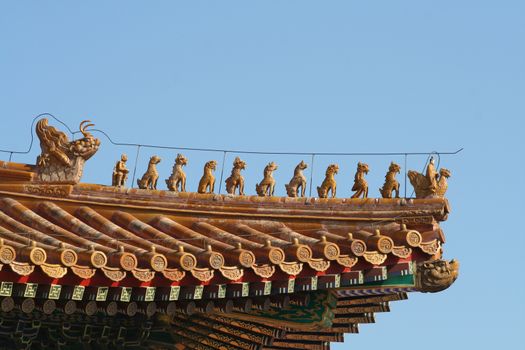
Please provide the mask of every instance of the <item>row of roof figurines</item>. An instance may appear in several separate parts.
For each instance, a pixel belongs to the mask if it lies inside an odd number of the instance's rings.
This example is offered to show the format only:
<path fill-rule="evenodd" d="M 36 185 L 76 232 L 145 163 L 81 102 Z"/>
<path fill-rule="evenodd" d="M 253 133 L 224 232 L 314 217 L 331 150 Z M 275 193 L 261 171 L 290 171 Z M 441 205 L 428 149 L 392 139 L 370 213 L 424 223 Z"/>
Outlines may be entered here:
<path fill-rule="evenodd" d="M 37 181 L 43 183 L 71 183 L 75 184 L 79 182 L 83 172 L 84 163 L 96 153 L 102 143 L 89 132 L 88 128 L 93 126 L 89 120 L 82 121 L 78 129 L 84 137 L 70 141 L 65 133 L 48 124 L 48 119 L 44 118 L 37 122 L 35 130 L 40 141 L 41 153 L 37 158 L 36 165 Z M 408 171 L 408 176 L 416 194 L 416 198 L 437 197 L 444 197 L 448 186 L 447 179 L 451 175 L 449 170 L 441 167 L 439 174 L 435 167 L 434 159 L 431 158 L 424 175 L 415 171 Z M 169 190 L 186 192 L 186 175 L 182 169 L 189 161 L 181 154 L 177 154 L 172 174 L 166 181 Z M 291 181 L 285 185 L 288 197 L 304 197 L 307 182 L 303 172 L 308 165 L 302 160 L 296 167 Z M 246 163 L 238 157 L 234 159 L 231 175 L 226 180 L 226 190 L 228 194 L 234 195 L 236 191 L 244 196 L 244 179 L 240 172 L 246 168 Z M 395 176 L 400 172 L 400 166 L 392 162 L 385 177 L 385 182 L 380 191 L 383 198 L 392 198 L 395 191 L 395 198 L 399 198 L 400 185 Z M 317 188 L 318 196 L 326 199 L 330 194 L 333 199 L 336 195 L 336 184 L 335 175 L 339 172 L 338 164 L 332 164 L 327 167 L 324 181 Z M 272 173 L 278 168 L 274 162 L 270 162 L 265 168 L 263 180 L 256 185 L 256 191 L 259 196 L 273 196 L 276 183 Z M 157 156 L 151 156 L 146 173 L 137 182 L 140 189 L 156 189 L 159 175 L 155 166 L 162 160 Z M 217 161 L 211 160 L 204 165 L 204 173 L 198 184 L 198 193 L 214 193 L 215 179 L 214 172 L 217 166 Z M 356 191 L 351 198 L 368 197 L 368 184 L 364 176 L 369 172 L 369 165 L 359 162 L 352 191 Z M 129 171 L 126 166 L 127 157 L 122 155 L 121 160 L 117 162 L 113 172 L 112 185 L 118 187 L 125 186 Z"/>
<path fill-rule="evenodd" d="M 449 170 L 442 168 L 437 172 L 432 156 L 424 174 L 410 170 L 407 174 L 415 190 L 417 198 L 436 197 L 444 197 L 448 186 L 447 179 L 451 174 Z M 186 192 L 186 175 L 183 169 L 188 163 L 187 157 L 179 153 L 175 160 L 172 173 L 169 178 L 165 180 L 169 190 L 176 192 Z M 233 163 L 231 174 L 225 181 L 227 193 L 233 196 L 236 192 L 240 195 L 244 195 L 245 180 L 240 171 L 246 168 L 246 163 L 237 156 Z M 302 172 L 309 166 L 302 160 L 295 168 L 294 174 L 289 183 L 285 185 L 288 197 L 304 197 L 307 181 Z M 379 190 L 383 198 L 393 198 L 395 191 L 395 198 L 399 198 L 400 190 L 400 185 L 395 176 L 400 173 L 401 167 L 397 164 L 391 161 L 383 186 Z M 317 187 L 318 198 L 328 198 L 330 194 L 335 199 L 337 185 L 335 177 L 340 167 L 336 164 L 331 164 L 326 169 L 325 178 L 321 185 Z M 276 183 L 272 173 L 278 168 L 277 163 L 271 162 L 264 168 L 262 181 L 255 186 L 257 196 L 273 196 Z M 369 165 L 359 162 L 357 168 L 352 189 L 354 193 L 351 198 L 368 198 L 368 184 L 364 176 L 369 173 Z M 159 175 L 155 166 L 162 160 L 155 155 L 150 158 L 147 170 L 141 178 L 137 180 L 138 187 L 142 189 L 156 189 Z M 198 193 L 214 193 L 215 185 L 215 179 L 214 172 L 217 166 L 217 162 L 212 160 L 205 163 L 204 172 L 199 182 L 197 190 Z M 113 171 L 112 186 L 125 187 L 129 171 L 126 166 L 127 156 L 123 153 L 121 160 L 117 162 Z"/>

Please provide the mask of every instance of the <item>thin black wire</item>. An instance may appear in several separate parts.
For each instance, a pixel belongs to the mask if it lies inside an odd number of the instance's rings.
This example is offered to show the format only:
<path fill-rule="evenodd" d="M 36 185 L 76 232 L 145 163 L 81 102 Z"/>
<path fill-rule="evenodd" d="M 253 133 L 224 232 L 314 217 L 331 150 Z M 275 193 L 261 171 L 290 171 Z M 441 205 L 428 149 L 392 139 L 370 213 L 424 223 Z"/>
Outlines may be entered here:
<path fill-rule="evenodd" d="M 311 164 L 310 175 L 309 192 L 309 197 L 311 197 L 312 193 L 313 174 L 314 168 L 314 160 L 315 154 L 312 154 L 311 157 Z"/>
<path fill-rule="evenodd" d="M 132 143 L 126 143 L 113 141 L 107 133 L 99 129 L 89 129 L 93 132 L 98 132 L 104 135 L 111 144 L 118 146 L 140 146 L 146 148 L 166 149 L 173 150 L 199 151 L 202 152 L 220 152 L 244 154 L 275 155 L 306 155 L 329 156 L 389 156 L 412 155 L 427 155 L 431 154 L 452 155 L 457 154 L 463 150 L 463 147 L 455 151 L 439 152 L 435 151 L 429 152 L 288 152 L 266 151 L 250 151 L 214 148 L 194 148 L 190 147 L 168 146 Z"/>
<path fill-rule="evenodd" d="M 455 151 L 439 152 L 435 151 L 431 152 L 287 152 L 265 151 L 250 151 L 226 149 L 206 148 L 179 147 L 177 146 L 166 146 L 146 144 L 120 142 L 114 141 L 105 131 L 98 129 L 90 129 L 90 131 L 100 133 L 106 137 L 111 144 L 118 146 L 130 146 L 148 148 L 179 150 L 210 152 L 220 152 L 244 154 L 278 155 L 301 155 L 334 156 L 391 156 L 414 155 L 427 155 L 431 154 L 444 155 L 453 155 L 457 154 L 463 150 L 463 147 Z M 30 131 L 31 139 L 29 149 L 26 151 L 17 151 L 0 149 L 0 152 L 19 154 L 26 154 L 31 151 L 34 141 L 34 133 L 33 135 L 34 124 L 37 119 L 46 116 L 52 118 L 65 127 L 73 137 L 80 131 L 72 131 L 70 127 L 60 119 L 49 113 L 42 113 L 33 118 Z"/>
<path fill-rule="evenodd" d="M 20 151 L 8 150 L 0 149 L 0 152 L 6 153 L 10 153 L 11 154 L 10 158 L 11 160 L 12 154 L 27 154 L 31 151 L 34 141 L 34 133 L 33 135 L 35 121 L 39 118 L 46 116 L 52 118 L 56 121 L 61 124 L 68 130 L 72 137 L 74 137 L 74 134 L 78 132 L 73 132 L 68 125 L 58 118 L 53 115 L 49 113 L 43 113 L 34 117 L 31 124 L 30 129 L 30 143 L 29 147 L 27 151 Z"/>
<path fill-rule="evenodd" d="M 134 164 L 132 180 L 131 184 L 131 188 L 133 188 L 135 183 L 136 169 L 137 169 L 138 161 L 140 150 L 141 147 L 139 146 L 137 146 L 137 148 L 135 160 Z"/>

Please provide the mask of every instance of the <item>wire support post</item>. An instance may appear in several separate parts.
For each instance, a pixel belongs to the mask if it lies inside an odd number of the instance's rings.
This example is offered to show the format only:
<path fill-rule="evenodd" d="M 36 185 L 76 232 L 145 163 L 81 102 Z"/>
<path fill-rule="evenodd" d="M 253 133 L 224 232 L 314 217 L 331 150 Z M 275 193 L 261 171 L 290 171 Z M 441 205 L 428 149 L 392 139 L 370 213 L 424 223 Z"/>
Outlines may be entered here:
<path fill-rule="evenodd" d="M 310 173 L 309 190 L 309 197 L 312 197 L 312 192 L 313 176 L 314 168 L 315 154 L 312 153 L 311 156 L 311 166 Z"/>
<path fill-rule="evenodd" d="M 136 175 L 136 171 L 138 163 L 138 161 L 141 145 L 137 145 L 137 149 L 136 154 L 135 161 L 132 178 L 131 188 L 134 188 L 135 181 Z"/>
<path fill-rule="evenodd" d="M 223 157 L 221 167 L 220 179 L 219 184 L 219 189 L 218 194 L 221 194 L 223 180 L 224 172 L 225 162 L 227 151 L 223 151 Z"/>

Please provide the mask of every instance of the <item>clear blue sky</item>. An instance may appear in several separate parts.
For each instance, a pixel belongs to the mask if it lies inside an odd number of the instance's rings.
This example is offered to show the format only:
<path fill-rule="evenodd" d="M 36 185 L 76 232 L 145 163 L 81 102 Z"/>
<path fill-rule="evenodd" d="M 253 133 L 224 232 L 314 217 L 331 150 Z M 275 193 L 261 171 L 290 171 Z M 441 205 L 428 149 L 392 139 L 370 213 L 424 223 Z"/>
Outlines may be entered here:
<path fill-rule="evenodd" d="M 391 304 L 392 313 L 378 314 L 376 325 L 361 325 L 361 335 L 347 335 L 345 344 L 333 349 L 402 349 L 419 345 L 427 350 L 516 348 L 523 347 L 525 282 L 522 269 L 525 242 L 522 217 L 524 211 L 525 13 L 524 1 L 302 1 L 89 1 L 2 1 L 0 12 L 0 148 L 26 149 L 29 141 L 29 124 L 35 115 L 49 111 L 75 128 L 81 120 L 89 118 L 118 141 L 184 146 L 277 151 L 358 152 L 453 150 L 466 147 L 459 156 L 442 158 L 441 165 L 452 170 L 448 195 L 453 210 L 448 221 L 442 224 L 447 240 L 444 256 L 461 260 L 461 278 L 447 291 L 437 294 L 410 294 L 410 300 Z M 314 182 L 321 182 L 322 168 L 332 161 L 340 164 L 338 196 L 349 196 L 357 160 L 370 163 L 370 196 L 377 196 L 390 160 L 400 160 L 389 157 L 327 157 L 317 160 Z M 300 157 L 247 156 L 247 193 L 253 193 L 265 163 L 273 159 L 281 166 L 276 173 L 279 195 Z M 124 150 L 133 166 L 134 150 L 111 147 L 104 138 L 102 149 L 87 165 L 84 181 L 108 184 L 114 162 Z M 205 160 L 222 158 L 220 154 L 188 152 L 188 188 L 194 191 Z M 161 178 L 167 178 L 176 152 L 141 150 L 138 172 L 143 173 L 147 157 L 156 152 L 162 157 Z M 14 156 L 14 161 L 33 163 L 38 152 L 35 148 L 29 156 Z M 425 157 L 409 159 L 409 168 L 421 170 Z"/>

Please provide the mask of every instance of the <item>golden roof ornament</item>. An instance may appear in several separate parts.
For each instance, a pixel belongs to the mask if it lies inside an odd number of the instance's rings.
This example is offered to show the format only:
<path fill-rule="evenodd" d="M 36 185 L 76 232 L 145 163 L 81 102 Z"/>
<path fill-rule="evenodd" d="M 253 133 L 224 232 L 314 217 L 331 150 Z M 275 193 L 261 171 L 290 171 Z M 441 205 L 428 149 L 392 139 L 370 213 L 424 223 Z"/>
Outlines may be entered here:
<path fill-rule="evenodd" d="M 448 187 L 447 178 L 451 177 L 451 173 L 448 169 L 442 168 L 440 169 L 439 173 L 436 171 L 433 157 L 431 157 L 425 175 L 412 170 L 408 171 L 407 175 L 415 191 L 416 198 L 438 197 L 443 198 Z"/>
<path fill-rule="evenodd" d="M 150 158 L 147 170 L 144 174 L 141 179 L 137 179 L 137 183 L 140 189 L 156 189 L 159 175 L 157 171 L 156 166 L 161 160 L 161 158 L 155 155 Z"/>
<path fill-rule="evenodd" d="M 337 174 L 339 170 L 339 166 L 336 164 L 330 164 L 327 168 L 325 175 L 325 178 L 321 185 L 317 187 L 319 198 L 327 198 L 330 191 L 333 199 L 336 195 L 336 185 L 335 174 Z"/>
<path fill-rule="evenodd" d="M 122 154 L 120 159 L 116 164 L 113 171 L 112 178 L 112 186 L 119 187 L 125 187 L 125 186 L 128 176 L 129 171 L 126 166 L 126 163 L 128 159 L 126 154 Z"/>
<path fill-rule="evenodd" d="M 167 187 L 171 191 L 178 192 L 178 191 L 182 192 L 186 192 L 186 175 L 182 167 L 187 165 L 187 158 L 181 154 L 177 154 L 177 155 L 171 176 L 166 180 Z"/>
<path fill-rule="evenodd" d="M 362 195 L 363 199 L 368 197 L 368 185 L 364 175 L 369 173 L 369 169 L 368 165 L 364 163 L 358 162 L 357 171 L 355 175 L 354 182 L 352 189 L 352 191 L 355 191 L 351 198 L 358 198 Z"/>
<path fill-rule="evenodd" d="M 307 181 L 305 176 L 303 175 L 303 171 L 309 166 L 302 160 L 295 168 L 293 176 L 289 183 L 290 184 L 285 184 L 286 192 L 289 197 L 298 197 L 298 191 L 300 186 L 301 192 L 300 198 L 305 196 L 306 186 Z"/>
<path fill-rule="evenodd" d="M 48 124 L 48 119 L 45 118 L 38 121 L 36 128 L 36 133 L 40 141 L 41 153 L 37 158 L 36 165 L 37 181 L 47 183 L 75 184 L 79 183 L 83 173 L 84 163 L 96 153 L 100 145 L 100 140 L 92 136 L 87 130 L 88 127 L 95 126 L 89 120 L 85 120 L 80 123 L 79 129 L 83 136 L 81 139 L 70 141 L 65 133 Z"/>
<path fill-rule="evenodd" d="M 399 194 L 400 186 L 399 182 L 396 179 L 396 174 L 400 173 L 401 168 L 397 163 L 391 162 L 389 169 L 385 177 L 385 182 L 382 188 L 378 189 L 383 198 L 392 198 L 392 194 L 395 190 L 395 198 L 399 198 Z"/>
<path fill-rule="evenodd" d="M 244 178 L 240 172 L 246 168 L 246 163 L 238 157 L 236 157 L 233 163 L 233 167 L 230 178 L 229 176 L 225 181 L 226 185 L 226 190 L 228 194 L 235 194 L 235 190 L 238 189 L 239 195 L 244 195 Z"/>
<path fill-rule="evenodd" d="M 273 172 L 279 167 L 272 160 L 264 169 L 264 174 L 263 172 L 264 177 L 262 181 L 258 184 L 256 184 L 256 191 L 258 195 L 262 197 L 267 196 L 273 196 L 274 192 L 275 184 L 275 180 L 273 177 Z"/>
<path fill-rule="evenodd" d="M 199 182 L 198 189 L 198 193 L 213 193 L 215 184 L 215 177 L 213 173 L 216 169 L 217 163 L 214 159 L 205 163 L 203 176 L 201 178 Z"/>

